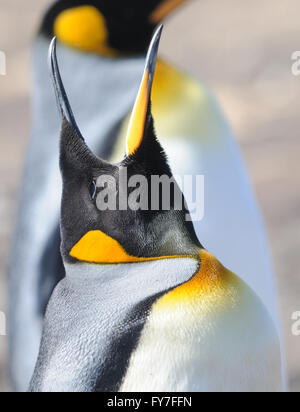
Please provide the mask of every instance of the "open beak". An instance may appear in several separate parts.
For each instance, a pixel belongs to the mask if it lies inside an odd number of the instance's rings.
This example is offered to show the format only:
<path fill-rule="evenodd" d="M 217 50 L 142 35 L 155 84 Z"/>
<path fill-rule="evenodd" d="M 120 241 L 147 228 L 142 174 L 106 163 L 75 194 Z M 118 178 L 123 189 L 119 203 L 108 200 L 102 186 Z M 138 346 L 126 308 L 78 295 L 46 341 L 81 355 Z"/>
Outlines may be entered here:
<path fill-rule="evenodd" d="M 138 149 L 142 143 L 148 115 L 148 111 L 151 106 L 151 95 L 157 60 L 158 50 L 163 29 L 163 25 L 161 25 L 154 34 L 148 53 L 144 73 L 140 87 L 132 113 L 127 134 L 127 155 L 133 155 Z"/>
<path fill-rule="evenodd" d="M 57 44 L 56 37 L 54 37 L 50 44 L 49 53 L 49 66 L 55 92 L 58 108 L 63 121 L 65 118 L 76 131 L 79 137 L 84 140 L 75 120 L 65 89 L 62 80 L 57 60 L 56 45 Z"/>

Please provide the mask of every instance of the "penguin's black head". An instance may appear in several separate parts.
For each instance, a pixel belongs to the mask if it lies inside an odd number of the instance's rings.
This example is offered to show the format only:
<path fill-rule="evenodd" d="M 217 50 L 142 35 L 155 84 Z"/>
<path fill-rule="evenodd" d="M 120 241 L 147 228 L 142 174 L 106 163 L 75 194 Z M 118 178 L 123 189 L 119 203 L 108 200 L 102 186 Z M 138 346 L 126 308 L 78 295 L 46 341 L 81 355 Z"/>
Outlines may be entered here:
<path fill-rule="evenodd" d="M 164 152 L 155 135 L 154 124 L 151 112 L 151 92 L 162 26 L 156 33 L 152 41 L 142 82 L 132 114 L 127 137 L 127 152 L 123 161 L 117 164 L 110 164 L 95 156 L 86 145 L 73 116 L 60 76 L 56 58 L 55 38 L 52 42 L 50 56 L 55 88 L 63 119 L 60 147 L 60 163 L 63 181 L 62 213 L 61 218 L 62 244 L 63 259 L 68 262 L 80 261 L 92 263 L 126 263 L 147 259 L 173 256 L 192 255 L 198 251 L 199 246 L 182 194 L 173 177 Z"/>
<path fill-rule="evenodd" d="M 42 24 L 41 31 L 48 36 L 56 36 L 58 40 L 72 47 L 88 52 L 97 53 L 106 56 L 113 56 L 127 54 L 145 53 L 151 39 L 151 36 L 156 26 L 175 8 L 187 0 L 59 0 L 50 8 L 45 17 Z"/>

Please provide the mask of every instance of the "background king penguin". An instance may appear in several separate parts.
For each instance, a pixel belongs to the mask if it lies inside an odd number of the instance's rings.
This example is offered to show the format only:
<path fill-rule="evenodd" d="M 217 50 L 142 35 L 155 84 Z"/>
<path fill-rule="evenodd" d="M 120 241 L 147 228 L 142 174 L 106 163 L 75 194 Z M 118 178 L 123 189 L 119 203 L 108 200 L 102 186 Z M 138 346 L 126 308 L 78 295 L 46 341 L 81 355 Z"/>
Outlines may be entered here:
<path fill-rule="evenodd" d="M 10 265 L 10 368 L 15 390 L 26 390 L 37 358 L 45 310 L 54 287 L 66 275 L 60 252 L 61 240 L 59 226 L 61 191 L 61 180 L 59 176 L 57 138 L 59 126 L 46 62 L 49 42 L 54 34 L 57 38 L 61 59 L 61 70 L 81 130 L 90 149 L 98 156 L 113 163 L 120 159 L 124 152 L 124 140 L 128 130 L 129 116 L 138 88 L 146 51 L 155 27 L 184 0 L 120 0 L 78 1 L 57 1 L 45 15 L 34 45 L 34 65 L 33 132 L 29 146 L 22 188 L 20 207 Z M 200 222 L 194 222 L 195 231 L 201 241 L 213 254 L 251 286 L 267 307 L 278 329 L 277 304 L 270 259 L 262 221 L 237 147 L 230 130 L 213 97 L 194 79 L 160 59 L 157 64 L 152 100 L 152 108 L 157 133 L 166 152 L 174 174 L 205 175 L 206 205 L 205 218 Z"/>
<path fill-rule="evenodd" d="M 151 208 L 151 190 L 148 210 L 99 210 L 95 200 L 99 188 L 95 183 L 103 174 L 117 180 L 121 169 L 127 167 L 129 177 L 141 175 L 146 179 L 153 175 L 173 177 L 165 153 L 155 133 L 155 123 L 151 110 L 151 92 L 162 26 L 156 32 L 151 43 L 141 84 L 128 127 L 126 155 L 121 162 L 112 164 L 94 155 L 87 145 L 73 115 L 62 81 L 56 56 L 56 38 L 52 42 L 50 48 L 51 72 L 62 118 L 62 128 L 60 142 L 60 166 L 63 184 L 61 223 L 62 244 L 61 250 L 67 275 L 57 286 L 51 298 L 46 314 L 39 356 L 30 387 L 31 392 L 113 392 L 256 391 L 282 391 L 280 347 L 276 329 L 264 305 L 245 283 L 225 267 L 200 244 L 191 221 L 185 219 L 185 210 L 177 211 L 173 204 L 169 210 Z M 118 185 L 115 196 L 119 196 L 123 189 Z"/>

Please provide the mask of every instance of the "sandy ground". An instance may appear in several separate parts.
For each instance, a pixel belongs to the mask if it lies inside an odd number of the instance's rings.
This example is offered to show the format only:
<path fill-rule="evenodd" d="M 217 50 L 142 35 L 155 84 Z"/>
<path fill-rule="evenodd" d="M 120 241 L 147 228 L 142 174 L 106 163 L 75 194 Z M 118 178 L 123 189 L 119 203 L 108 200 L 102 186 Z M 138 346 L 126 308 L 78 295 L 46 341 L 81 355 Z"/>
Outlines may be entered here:
<path fill-rule="evenodd" d="M 265 217 L 276 269 L 287 353 L 290 386 L 293 391 L 300 391 L 300 338 L 291 335 L 292 313 L 300 310 L 300 181 L 300 141 L 299 136 L 300 78 L 291 74 L 291 53 L 300 49 L 300 0 L 194 0 L 168 22 L 162 46 L 163 54 L 187 69 L 213 89 L 232 124 L 243 151 Z M 7 77 L 0 76 L 0 133 L 1 137 L 0 160 L 0 311 L 5 311 L 6 300 L 5 287 L 5 270 L 9 242 L 16 209 L 16 197 L 21 174 L 23 157 L 30 126 L 30 44 L 43 10 L 49 0 L 0 0 L 0 49 L 7 53 Z M 5 364 L 5 348 L 7 341 L 5 337 L 0 337 L 0 390 L 5 391 L 9 390 Z"/>

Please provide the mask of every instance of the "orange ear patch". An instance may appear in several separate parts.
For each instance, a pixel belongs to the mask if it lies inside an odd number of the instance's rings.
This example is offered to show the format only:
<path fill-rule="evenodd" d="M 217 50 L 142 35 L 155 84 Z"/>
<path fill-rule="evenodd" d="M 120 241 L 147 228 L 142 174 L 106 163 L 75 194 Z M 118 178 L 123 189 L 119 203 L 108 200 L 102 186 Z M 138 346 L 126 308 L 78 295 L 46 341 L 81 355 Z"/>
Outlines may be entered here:
<path fill-rule="evenodd" d="M 133 263 L 175 258 L 192 258 L 194 257 L 189 255 L 183 256 L 168 256 L 144 258 L 135 257 L 128 254 L 120 244 L 113 238 L 100 231 L 91 231 L 84 235 L 81 239 L 72 249 L 69 255 L 80 261 L 91 263 L 113 264 L 118 263 Z"/>
<path fill-rule="evenodd" d="M 165 0 L 151 13 L 150 18 L 150 22 L 156 24 L 160 22 L 172 11 L 186 0 Z"/>
<path fill-rule="evenodd" d="M 96 263 L 116 263 L 135 262 L 139 261 L 139 259 L 129 255 L 126 252 L 123 248 L 117 241 L 100 231 L 90 231 L 73 247 L 70 253 L 71 256 L 81 261 Z"/>
<path fill-rule="evenodd" d="M 85 52 L 95 53 L 106 56 L 113 56 L 118 53 L 108 46 L 108 31 L 104 17 L 98 9 L 92 6 L 86 6 L 80 6 L 64 10 L 57 17 L 54 24 L 54 33 L 59 41 L 69 46 Z"/>

